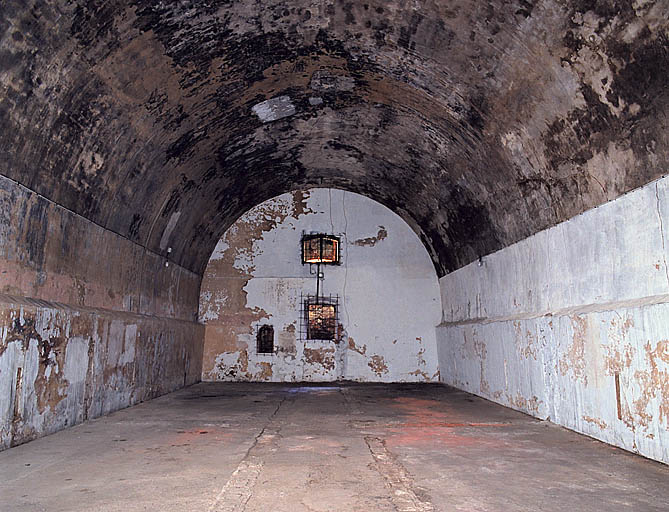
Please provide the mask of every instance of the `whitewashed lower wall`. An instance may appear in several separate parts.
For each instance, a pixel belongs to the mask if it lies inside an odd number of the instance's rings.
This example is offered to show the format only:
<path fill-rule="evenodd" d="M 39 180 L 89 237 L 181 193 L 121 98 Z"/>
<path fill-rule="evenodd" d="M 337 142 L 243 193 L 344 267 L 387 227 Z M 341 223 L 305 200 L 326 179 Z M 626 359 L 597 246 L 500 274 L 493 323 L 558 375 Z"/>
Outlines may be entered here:
<path fill-rule="evenodd" d="M 161 395 L 198 381 L 201 371 L 203 327 L 195 322 L 86 307 L 82 307 L 0 294 L 0 450 L 26 442 L 76 424 Z"/>
<path fill-rule="evenodd" d="M 319 381 L 344 380 L 396 382 L 438 382 L 435 326 L 440 322 L 441 314 L 438 280 L 432 262 L 418 237 L 402 219 L 385 207 L 363 196 L 339 190 L 312 189 L 282 195 L 257 206 L 240 218 L 225 234 L 212 254 L 202 282 L 200 301 L 200 319 L 206 326 L 202 380 Z M 322 232 L 339 235 L 342 241 L 342 266 L 324 266 L 323 294 L 338 295 L 340 300 L 338 337 L 336 341 L 304 340 L 301 334 L 301 296 L 316 293 L 316 281 L 308 266 L 301 264 L 300 240 L 303 232 Z M 272 324 L 275 332 L 275 354 L 256 354 L 256 331 L 261 324 Z"/>
<path fill-rule="evenodd" d="M 669 181 L 664 178 L 489 256 L 440 279 L 444 318 L 437 330 L 440 371 L 443 382 L 645 456 L 669 463 L 669 252 Z"/>

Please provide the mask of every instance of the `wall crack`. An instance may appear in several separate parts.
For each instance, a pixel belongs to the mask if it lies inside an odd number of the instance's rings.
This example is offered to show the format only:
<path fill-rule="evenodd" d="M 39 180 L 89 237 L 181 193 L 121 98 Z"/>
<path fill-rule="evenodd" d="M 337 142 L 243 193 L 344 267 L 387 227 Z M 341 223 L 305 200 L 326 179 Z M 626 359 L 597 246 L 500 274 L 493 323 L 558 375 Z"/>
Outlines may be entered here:
<path fill-rule="evenodd" d="M 669 284 L 669 268 L 667 264 L 666 253 L 666 247 L 665 242 L 663 222 L 660 207 L 660 203 L 658 187 L 658 181 L 655 184 L 655 189 L 656 203 L 657 213 L 660 225 L 660 232 L 662 244 L 663 254 L 663 259 L 665 270 L 665 274 L 667 281 L 668 286 Z"/>

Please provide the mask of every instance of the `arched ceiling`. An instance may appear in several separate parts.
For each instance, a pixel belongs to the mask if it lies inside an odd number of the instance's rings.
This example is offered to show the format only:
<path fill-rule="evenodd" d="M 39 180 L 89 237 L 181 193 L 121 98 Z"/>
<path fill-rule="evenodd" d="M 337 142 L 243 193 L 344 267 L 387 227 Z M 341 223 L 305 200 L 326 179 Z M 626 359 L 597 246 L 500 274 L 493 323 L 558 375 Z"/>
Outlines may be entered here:
<path fill-rule="evenodd" d="M 667 123 L 669 51 L 669 3 L 665 0 L 591 0 L 293 1 L 2 0 L 0 16 L 0 173 L 101 225 L 164 255 L 201 274 L 217 239 L 238 216 L 260 202 L 285 191 L 317 185 L 342 188 L 367 195 L 399 213 L 421 235 L 440 275 L 648 182 L 666 172 L 669 146 Z"/>

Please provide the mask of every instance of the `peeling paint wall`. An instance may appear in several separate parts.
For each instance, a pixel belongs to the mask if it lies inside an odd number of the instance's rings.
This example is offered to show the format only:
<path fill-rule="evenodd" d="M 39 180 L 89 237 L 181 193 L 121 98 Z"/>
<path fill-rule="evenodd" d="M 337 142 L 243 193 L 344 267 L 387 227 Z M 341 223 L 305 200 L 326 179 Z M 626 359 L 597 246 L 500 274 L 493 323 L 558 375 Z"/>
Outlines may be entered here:
<path fill-rule="evenodd" d="M 176 265 L 166 263 L 164 258 L 65 209 L 6 178 L 0 177 L 0 450 L 159 395 L 199 380 L 204 329 L 195 322 L 200 276 Z"/>
<path fill-rule="evenodd" d="M 669 250 L 669 179 L 663 178 L 474 263 L 440 279 L 444 318 L 437 332 L 441 380 L 451 385 L 665 463 L 669 463 Z"/>
<path fill-rule="evenodd" d="M 203 335 L 203 327 L 191 322 L 90 308 L 73 308 L 63 304 L 0 295 L 0 449 L 7 448 L 163 394 L 200 380 L 201 345 L 191 341 Z"/>
<path fill-rule="evenodd" d="M 250 210 L 228 229 L 214 250 L 203 278 L 200 299 L 200 319 L 206 326 L 202 380 L 305 381 L 326 381 L 340 379 L 363 381 L 406 381 L 429 382 L 438 380 L 435 331 L 441 315 L 438 280 L 429 256 L 417 236 L 401 218 L 375 201 L 354 193 L 319 188 L 301 192 L 288 193 L 269 200 Z M 309 265 L 302 265 L 300 242 L 303 232 L 323 232 L 341 236 L 342 265 L 323 267 L 322 294 L 339 294 L 339 325 L 337 341 L 305 341 L 300 333 L 301 296 L 316 293 L 316 278 L 310 274 Z M 262 323 L 274 326 L 275 354 L 256 354 L 256 332 Z"/>

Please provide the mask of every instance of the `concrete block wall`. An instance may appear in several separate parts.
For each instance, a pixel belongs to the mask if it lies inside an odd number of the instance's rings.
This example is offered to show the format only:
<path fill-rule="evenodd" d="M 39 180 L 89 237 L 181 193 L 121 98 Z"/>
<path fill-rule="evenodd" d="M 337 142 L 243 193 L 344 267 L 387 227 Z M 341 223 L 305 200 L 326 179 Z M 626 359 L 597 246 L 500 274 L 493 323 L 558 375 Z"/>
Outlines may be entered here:
<path fill-rule="evenodd" d="M 473 263 L 440 279 L 444 319 L 437 329 L 441 378 L 445 383 L 659 461 L 669 463 L 669 244 L 669 180 L 663 178 Z"/>
<path fill-rule="evenodd" d="M 429 382 L 438 380 L 435 328 L 441 316 L 438 280 L 430 257 L 417 236 L 401 218 L 382 205 L 361 195 L 332 189 L 313 189 L 281 195 L 248 211 L 227 231 L 214 250 L 203 278 L 200 302 L 200 319 L 206 326 L 202 380 L 301 381 L 324 381 L 341 380 L 397 382 Z M 340 236 L 342 244 L 342 265 L 323 267 L 322 294 L 339 296 L 338 332 L 336 341 L 306 340 L 301 334 L 301 295 L 316 294 L 316 280 L 308 265 L 301 265 L 301 239 L 303 232 L 323 232 Z M 256 330 L 263 324 L 273 324 L 275 335 L 275 354 L 256 354 Z"/>
<path fill-rule="evenodd" d="M 164 258 L 55 204 L 0 175 L 0 449 L 27 441 L 81 421 L 116 410 L 200 380 L 204 328 L 196 322 L 200 276 L 172 263 L 167 266 Z"/>

